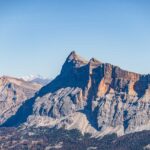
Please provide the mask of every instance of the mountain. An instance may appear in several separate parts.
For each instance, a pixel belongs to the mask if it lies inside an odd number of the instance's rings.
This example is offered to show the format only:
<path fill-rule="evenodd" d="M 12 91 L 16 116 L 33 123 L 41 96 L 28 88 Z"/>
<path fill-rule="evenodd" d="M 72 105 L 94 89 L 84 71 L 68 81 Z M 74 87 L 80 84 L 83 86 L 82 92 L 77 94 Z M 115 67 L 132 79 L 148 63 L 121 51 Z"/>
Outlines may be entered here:
<path fill-rule="evenodd" d="M 34 83 L 30 83 L 23 80 L 11 77 L 5 76 L 1 77 L 0 78 L 0 122 L 1 124 L 6 121 L 9 117 L 15 114 L 20 106 L 28 99 L 34 96 L 35 92 L 37 92 L 41 87 L 41 85 L 39 84 Z"/>
<path fill-rule="evenodd" d="M 35 96 L 25 102 L 18 110 L 14 116 L 8 117 L 7 121 L 1 125 L 6 127 L 11 126 L 18 126 L 22 124 L 29 126 L 44 126 L 69 129 L 79 129 L 83 133 L 89 132 L 95 136 L 102 136 L 107 134 L 116 133 L 119 135 L 123 135 L 129 133 L 144 130 L 150 130 L 150 75 L 143 75 L 127 71 L 124 70 L 116 66 L 106 63 L 104 63 L 93 58 L 88 61 L 85 60 L 74 52 L 72 52 L 67 58 L 65 62 L 59 75 L 55 79 L 45 86 L 38 91 Z"/>
<path fill-rule="evenodd" d="M 37 76 L 31 75 L 27 76 L 25 76 L 20 79 L 22 79 L 29 82 L 40 84 L 43 86 L 47 84 L 51 81 L 51 79 L 42 77 L 41 75 L 35 75 Z"/>

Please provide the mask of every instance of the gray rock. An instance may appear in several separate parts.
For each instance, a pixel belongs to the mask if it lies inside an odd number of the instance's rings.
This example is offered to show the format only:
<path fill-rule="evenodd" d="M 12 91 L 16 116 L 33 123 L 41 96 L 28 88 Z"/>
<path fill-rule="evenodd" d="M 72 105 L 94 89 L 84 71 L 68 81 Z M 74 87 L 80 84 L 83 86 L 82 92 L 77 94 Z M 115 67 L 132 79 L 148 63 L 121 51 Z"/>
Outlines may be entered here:
<path fill-rule="evenodd" d="M 47 121 L 48 117 L 49 118 L 53 119 L 55 125 L 61 126 L 65 125 L 66 128 L 71 126 L 80 127 L 86 128 L 84 124 L 82 125 L 80 124 L 80 120 L 76 118 L 72 119 L 71 116 L 79 112 L 85 115 L 89 125 L 91 126 L 90 130 L 93 131 L 93 129 L 99 132 L 104 132 L 108 129 L 111 130 L 119 128 L 123 129 L 124 134 L 137 131 L 146 129 L 150 129 L 150 75 L 142 75 L 135 73 L 130 72 L 123 70 L 116 66 L 109 64 L 100 62 L 95 59 L 92 59 L 88 62 L 84 60 L 73 51 L 68 57 L 63 66 L 60 74 L 50 83 L 42 88 L 36 95 L 33 99 L 34 99 L 33 106 L 33 111 L 30 115 L 34 116 L 32 120 L 27 123 L 30 125 L 35 121 L 37 123 L 34 119 L 39 118 L 43 118 L 44 125 L 51 124 L 51 121 Z M 17 116 L 24 115 L 20 111 L 15 114 L 14 119 L 18 120 Z M 22 109 L 29 109 L 29 106 L 24 105 Z M 88 123 L 82 118 L 80 119 L 86 124 Z M 3 95 L 2 100 L 5 100 L 5 95 Z M 12 123 L 10 118 L 9 124 L 13 124 Z M 89 129 L 87 126 L 86 133 Z M 40 124 L 42 122 L 37 122 Z M 46 120 L 44 121 L 44 117 Z"/>

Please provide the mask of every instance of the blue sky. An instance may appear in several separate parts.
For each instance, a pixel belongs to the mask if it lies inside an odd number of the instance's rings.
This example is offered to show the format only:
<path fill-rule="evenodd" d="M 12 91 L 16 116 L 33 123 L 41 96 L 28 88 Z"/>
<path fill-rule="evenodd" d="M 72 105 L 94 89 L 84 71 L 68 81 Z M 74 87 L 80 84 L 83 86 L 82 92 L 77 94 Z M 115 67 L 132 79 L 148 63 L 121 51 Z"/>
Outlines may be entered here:
<path fill-rule="evenodd" d="M 87 59 L 95 57 L 101 61 L 111 63 L 120 66 L 121 68 L 145 74 L 150 72 L 150 0 L 72 0 L 0 0 L 0 75 L 16 76 L 16 77 L 33 74 L 40 74 L 47 77 L 55 77 L 59 72 L 63 63 L 70 52 L 74 50 Z"/>

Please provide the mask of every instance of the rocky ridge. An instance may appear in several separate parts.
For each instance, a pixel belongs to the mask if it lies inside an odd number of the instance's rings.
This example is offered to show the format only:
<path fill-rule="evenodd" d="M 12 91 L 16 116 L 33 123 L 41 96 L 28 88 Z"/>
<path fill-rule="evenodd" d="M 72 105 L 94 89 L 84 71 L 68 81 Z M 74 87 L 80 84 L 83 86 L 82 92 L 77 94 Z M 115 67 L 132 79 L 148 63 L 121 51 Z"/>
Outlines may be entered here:
<path fill-rule="evenodd" d="M 16 113 L 18 109 L 23 103 L 25 101 L 34 96 L 35 92 L 37 92 L 41 87 L 41 85 L 39 84 L 33 84 L 20 79 L 15 78 L 6 76 L 2 76 L 1 78 L 0 76 L 0 121 L 1 125 L 3 123 L 10 117 Z"/>
<path fill-rule="evenodd" d="M 121 135 L 132 132 L 148 129 L 150 129 L 150 75 L 143 75 L 126 71 L 116 66 L 107 63 L 103 63 L 93 58 L 89 61 L 85 60 L 79 56 L 73 51 L 68 57 L 65 62 L 59 75 L 50 83 L 42 88 L 33 98 L 28 100 L 31 104 L 24 104 L 15 115 L 9 118 L 2 126 L 8 126 L 12 125 L 15 126 L 24 123 L 28 126 L 37 126 L 62 127 L 68 129 L 79 129 L 82 133 L 87 132 L 91 133 L 98 136 L 110 133 L 115 132 L 119 135 Z M 28 113 L 23 120 L 18 116 L 22 115 L 27 110 L 33 110 Z M 17 120 L 17 123 L 14 121 Z"/>

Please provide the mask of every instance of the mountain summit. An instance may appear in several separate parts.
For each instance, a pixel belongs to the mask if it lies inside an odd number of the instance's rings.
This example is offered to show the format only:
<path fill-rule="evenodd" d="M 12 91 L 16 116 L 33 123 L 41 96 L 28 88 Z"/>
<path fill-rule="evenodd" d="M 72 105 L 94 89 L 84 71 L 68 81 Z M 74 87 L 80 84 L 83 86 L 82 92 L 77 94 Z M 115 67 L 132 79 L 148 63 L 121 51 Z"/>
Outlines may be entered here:
<path fill-rule="evenodd" d="M 80 62 L 84 64 L 88 63 L 86 62 L 88 61 L 84 60 L 85 59 L 81 57 L 74 51 L 73 50 L 67 58 L 66 61 L 68 62 L 73 61 Z"/>
<path fill-rule="evenodd" d="M 103 135 L 114 132 L 120 135 L 132 132 L 143 130 L 150 129 L 150 85 L 150 75 L 142 75 L 126 71 L 116 66 L 107 63 L 103 63 L 93 58 L 88 61 L 85 60 L 79 56 L 73 51 L 67 58 L 64 64 L 60 73 L 54 80 L 37 92 L 35 96 L 28 100 L 28 104 L 26 103 L 21 106 L 13 117 L 8 118 L 6 122 L 1 125 L 4 126 L 17 126 L 24 123 L 28 126 L 43 126 L 63 128 L 70 129 L 78 129 L 82 132 L 88 132 L 98 136 Z M 29 112 L 26 114 L 24 113 Z"/>

